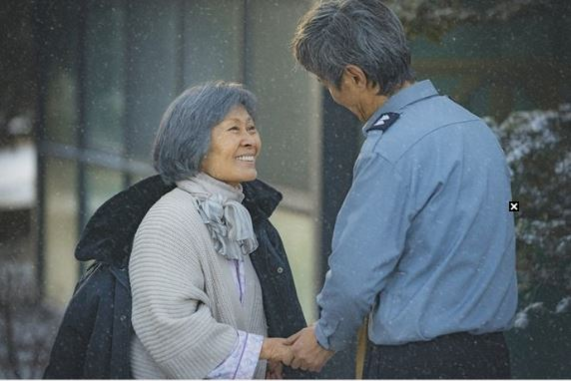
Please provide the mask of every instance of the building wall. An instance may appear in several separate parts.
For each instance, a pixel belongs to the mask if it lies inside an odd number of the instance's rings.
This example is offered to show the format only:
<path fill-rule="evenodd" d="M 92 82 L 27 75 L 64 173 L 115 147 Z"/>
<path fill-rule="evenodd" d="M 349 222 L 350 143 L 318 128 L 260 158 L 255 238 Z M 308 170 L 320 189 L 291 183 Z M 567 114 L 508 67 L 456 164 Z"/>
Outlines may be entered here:
<path fill-rule="evenodd" d="M 150 163 L 150 149 L 161 117 L 168 104 L 185 88 L 209 80 L 241 81 L 259 97 L 259 114 L 257 125 L 263 138 L 263 149 L 259 166 L 260 177 L 284 192 L 284 201 L 275 215 L 299 283 L 298 288 L 307 317 L 314 320 L 318 245 L 317 224 L 320 177 L 312 175 L 319 169 L 319 131 L 321 107 L 321 94 L 317 82 L 302 70 L 295 71 L 288 44 L 298 19 L 311 5 L 312 1 L 160 1 L 138 1 L 67 1 L 40 5 L 38 12 L 45 16 L 39 27 L 48 33 L 42 48 L 45 92 L 42 101 L 44 108 L 40 150 L 43 178 L 43 233 L 42 255 L 44 263 L 45 293 L 47 299 L 62 307 L 68 301 L 81 270 L 72 255 L 80 231 L 99 205 L 126 186 L 153 173 Z"/>

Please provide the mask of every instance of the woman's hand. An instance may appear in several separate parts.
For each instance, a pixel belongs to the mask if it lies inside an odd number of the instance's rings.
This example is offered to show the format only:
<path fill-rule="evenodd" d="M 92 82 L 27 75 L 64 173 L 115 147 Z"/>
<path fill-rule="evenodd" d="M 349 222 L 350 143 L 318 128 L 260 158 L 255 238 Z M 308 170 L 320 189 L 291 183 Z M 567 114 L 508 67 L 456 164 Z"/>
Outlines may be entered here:
<path fill-rule="evenodd" d="M 280 362 L 286 365 L 290 365 L 293 359 L 293 353 L 291 347 L 286 343 L 286 339 L 280 338 L 265 338 L 263 342 L 261 351 L 260 355 L 260 359 L 264 359 L 270 362 Z"/>
<path fill-rule="evenodd" d="M 266 379 L 283 379 L 283 365 L 281 362 L 277 361 L 273 361 L 269 360 L 268 363 L 266 374 Z"/>

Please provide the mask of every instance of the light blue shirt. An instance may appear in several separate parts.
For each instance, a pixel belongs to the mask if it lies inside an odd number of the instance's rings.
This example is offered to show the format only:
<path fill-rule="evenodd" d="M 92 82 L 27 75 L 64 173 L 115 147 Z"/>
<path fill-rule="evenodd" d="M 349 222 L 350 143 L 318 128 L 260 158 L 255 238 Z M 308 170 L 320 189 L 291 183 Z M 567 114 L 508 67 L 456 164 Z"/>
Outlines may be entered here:
<path fill-rule="evenodd" d="M 369 339 L 376 344 L 391 345 L 428 340 L 444 334 L 463 332 L 478 334 L 505 330 L 511 327 L 517 304 L 514 221 L 509 209 L 511 197 L 509 172 L 503 152 L 496 138 L 483 121 L 445 96 L 440 96 L 429 80 L 414 84 L 396 93 L 373 115 L 363 128 L 366 138 L 354 167 L 353 182 L 337 218 L 325 284 L 317 299 L 321 312 L 316 328 L 317 339 L 323 347 L 334 350 L 343 349 L 355 335 L 365 316 L 371 314 L 368 329 Z M 384 132 L 372 128 L 387 113 L 398 113 L 398 119 Z"/>

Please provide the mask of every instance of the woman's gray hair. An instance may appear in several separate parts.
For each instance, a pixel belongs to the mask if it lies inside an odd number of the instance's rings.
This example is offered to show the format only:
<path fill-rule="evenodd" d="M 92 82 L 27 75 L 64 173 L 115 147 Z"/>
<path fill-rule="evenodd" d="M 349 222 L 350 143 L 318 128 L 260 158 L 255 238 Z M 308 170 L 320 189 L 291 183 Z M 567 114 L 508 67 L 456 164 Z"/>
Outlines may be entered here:
<path fill-rule="evenodd" d="M 379 0 L 332 0 L 320 2 L 301 19 L 292 42 L 293 53 L 298 62 L 307 70 L 340 88 L 343 72 L 346 66 L 352 64 L 362 69 L 370 81 L 380 86 L 379 95 L 391 95 L 405 82 L 414 78 L 413 72 L 410 66 L 411 61 L 410 52 L 402 25 L 397 16 Z"/>
<path fill-rule="evenodd" d="M 200 171 L 201 163 L 209 148 L 212 128 L 220 123 L 235 106 L 242 105 L 254 120 L 255 118 L 256 97 L 249 91 L 244 89 L 240 84 L 220 82 L 210 82 L 189 88 L 176 98 L 168 107 L 162 118 L 154 144 L 153 153 L 153 165 L 164 181 L 170 184 L 193 176 Z"/>

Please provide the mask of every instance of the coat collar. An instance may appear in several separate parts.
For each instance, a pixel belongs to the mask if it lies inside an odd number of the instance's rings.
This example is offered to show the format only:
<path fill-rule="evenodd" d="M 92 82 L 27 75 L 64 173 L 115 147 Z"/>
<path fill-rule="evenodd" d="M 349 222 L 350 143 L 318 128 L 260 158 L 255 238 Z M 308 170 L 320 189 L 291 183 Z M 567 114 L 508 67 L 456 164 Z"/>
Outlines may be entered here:
<path fill-rule="evenodd" d="M 137 183 L 114 196 L 99 207 L 87 224 L 81 235 L 75 251 L 75 257 L 81 261 L 94 260 L 123 267 L 127 265 L 132 246 L 132 240 L 143 218 L 152 205 L 168 192 L 173 189 L 175 185 L 166 185 L 159 176 L 152 176 Z"/>
<path fill-rule="evenodd" d="M 254 180 L 254 181 L 241 184 L 243 187 L 244 197 L 243 204 L 249 211 L 254 222 L 262 218 L 269 218 L 273 213 L 283 198 L 282 194 L 274 188 L 260 180 Z"/>

